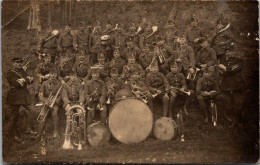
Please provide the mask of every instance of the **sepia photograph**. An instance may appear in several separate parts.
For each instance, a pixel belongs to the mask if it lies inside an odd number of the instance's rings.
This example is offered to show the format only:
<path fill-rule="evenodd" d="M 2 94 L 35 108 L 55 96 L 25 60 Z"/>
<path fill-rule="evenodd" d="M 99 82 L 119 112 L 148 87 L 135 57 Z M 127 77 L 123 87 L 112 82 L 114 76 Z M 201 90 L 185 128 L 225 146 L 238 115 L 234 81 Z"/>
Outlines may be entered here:
<path fill-rule="evenodd" d="M 4 164 L 74 164 L 78 163 L 89 164 L 113 163 L 128 164 L 138 163 L 161 164 L 212 164 L 259 163 L 259 21 L 259 1 L 218 1 L 190 0 L 186 1 L 122 0 L 1 0 L 1 10 L 2 109 L 2 160 Z"/>

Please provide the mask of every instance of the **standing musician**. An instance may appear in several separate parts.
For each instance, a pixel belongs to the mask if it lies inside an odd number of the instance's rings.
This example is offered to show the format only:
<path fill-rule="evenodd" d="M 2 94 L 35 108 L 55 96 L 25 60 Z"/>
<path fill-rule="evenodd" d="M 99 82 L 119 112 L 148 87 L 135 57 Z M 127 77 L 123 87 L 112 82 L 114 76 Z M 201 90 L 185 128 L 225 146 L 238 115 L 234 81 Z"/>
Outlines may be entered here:
<path fill-rule="evenodd" d="M 65 53 L 67 50 L 72 51 L 73 51 L 73 42 L 74 42 L 73 40 L 74 38 L 71 32 L 71 26 L 72 25 L 68 24 L 65 26 L 65 30 L 63 34 L 61 34 L 58 40 L 58 48 L 60 52 Z"/>
<path fill-rule="evenodd" d="M 7 102 L 10 106 L 11 116 L 11 122 L 10 129 L 13 134 L 14 140 L 17 142 L 21 142 L 21 134 L 19 130 L 19 110 L 20 106 L 23 106 L 26 110 L 30 111 L 26 113 L 28 113 L 27 126 L 26 132 L 34 134 L 36 132 L 32 131 L 33 112 L 35 112 L 34 106 L 32 104 L 32 99 L 26 85 L 32 83 L 33 79 L 33 78 L 28 75 L 24 70 L 22 66 L 23 61 L 22 58 L 13 58 L 12 61 L 13 69 L 9 70 L 6 77 L 9 83 L 10 87 L 10 89 L 7 95 Z"/>
<path fill-rule="evenodd" d="M 54 130 L 53 131 L 53 137 L 55 138 L 59 136 L 59 131 L 58 127 L 59 119 L 58 113 L 59 107 L 61 103 L 61 92 L 58 93 L 56 100 L 48 100 L 50 99 L 50 96 L 53 97 L 56 95 L 59 90 L 60 86 L 61 88 L 61 83 L 57 78 L 57 70 L 53 68 L 53 69 L 50 70 L 50 77 L 47 81 L 43 82 L 39 92 L 39 101 L 46 105 L 45 108 L 50 108 L 51 113 L 53 121 Z M 45 125 L 46 121 L 45 119 L 43 122 L 39 124 L 38 131 L 38 135 L 35 137 L 37 138 L 41 137 L 44 125 Z M 52 108 L 48 107 L 52 104 L 52 101 L 54 101 L 55 102 Z"/>
<path fill-rule="evenodd" d="M 79 28 L 78 32 L 74 35 L 73 44 L 74 49 L 79 51 L 83 51 L 87 53 L 89 53 L 89 37 L 90 37 L 88 32 L 86 31 L 85 27 L 84 22 L 80 22 L 79 24 Z"/>
<path fill-rule="evenodd" d="M 242 60 L 235 56 L 234 47 L 229 47 L 226 51 L 226 59 L 224 64 L 219 64 L 218 66 L 221 70 L 220 74 L 224 77 L 221 83 L 220 88 L 224 95 L 227 100 L 228 109 L 230 113 L 232 113 L 233 122 L 231 126 L 237 126 L 241 123 L 239 123 L 239 118 L 241 115 L 242 110 L 243 106 L 243 101 L 242 92 L 245 88 L 245 83 L 241 75 L 241 72 L 243 68 L 243 60 Z"/>
<path fill-rule="evenodd" d="M 110 69 L 115 68 L 117 68 L 119 74 L 121 74 L 123 69 L 123 67 L 126 63 L 124 59 L 121 57 L 120 53 L 119 48 L 115 49 L 114 48 L 113 57 L 112 59 L 109 63 L 109 67 Z"/>
<path fill-rule="evenodd" d="M 121 76 L 122 79 L 127 83 L 133 73 L 138 73 L 143 80 L 145 79 L 145 73 L 140 65 L 136 63 L 135 55 L 130 55 L 128 61 L 128 62 L 125 66 L 124 64 L 123 70 Z"/>
<path fill-rule="evenodd" d="M 93 121 L 95 113 L 95 110 L 100 110 L 100 119 L 102 123 L 106 123 L 107 112 L 107 108 L 105 103 L 106 95 L 106 90 L 104 81 L 100 79 L 99 74 L 100 73 L 99 69 L 95 68 L 91 68 L 92 79 L 91 77 L 91 79 L 84 82 L 84 96 L 86 103 L 88 111 L 87 118 L 87 125 L 91 124 L 92 120 Z"/>
<path fill-rule="evenodd" d="M 126 42 L 130 40 L 134 42 L 133 43 L 134 47 L 139 47 L 140 36 L 139 35 L 137 31 L 137 28 L 135 23 L 132 23 L 129 28 L 129 32 L 127 34 Z"/>
<path fill-rule="evenodd" d="M 69 81 L 65 83 L 62 91 L 62 95 L 63 107 L 64 107 L 66 112 L 68 112 L 68 111 L 73 105 L 78 104 L 82 106 L 83 106 L 84 100 L 84 93 L 83 86 L 82 86 L 79 78 L 78 78 L 76 73 L 72 71 L 71 73 L 70 71 L 70 76 Z"/>
<path fill-rule="evenodd" d="M 93 67 L 96 67 L 99 71 L 99 75 L 102 80 L 105 80 L 109 75 L 109 66 L 107 62 L 106 64 L 106 59 L 104 54 L 100 53 L 99 55 L 98 53 L 98 63 L 94 64 Z M 87 79 L 87 77 L 84 78 Z"/>
<path fill-rule="evenodd" d="M 204 115 L 204 122 L 207 123 L 208 123 L 208 113 L 209 113 L 207 109 L 206 102 L 212 99 L 214 100 L 217 106 L 217 109 L 223 111 L 225 115 L 226 105 L 226 101 L 223 95 L 221 94 L 218 86 L 217 83 L 211 75 L 208 69 L 206 67 L 203 72 L 203 77 L 199 78 L 197 82 L 196 91 L 196 96 L 199 103 L 199 106 L 202 111 L 203 111 Z"/>
<path fill-rule="evenodd" d="M 46 54 L 44 57 L 44 61 L 38 65 L 37 66 L 36 70 L 35 71 L 35 76 L 36 76 L 34 84 L 35 96 L 34 96 L 37 102 L 38 98 L 38 95 L 39 89 L 42 83 L 48 79 L 49 77 L 49 72 L 54 66 L 52 62 L 51 63 L 51 58 L 50 54 Z"/>
<path fill-rule="evenodd" d="M 157 62 L 156 62 L 152 64 L 150 68 L 151 72 L 147 74 L 146 78 L 146 82 L 147 86 L 149 89 L 150 93 L 157 95 L 155 96 L 159 95 L 163 102 L 163 117 L 165 117 L 167 116 L 169 100 L 169 97 L 167 92 L 163 92 L 165 89 L 165 91 L 168 90 L 169 86 L 168 82 L 165 76 L 160 72 L 159 73 L 159 68 Z"/>
<path fill-rule="evenodd" d="M 152 95 L 149 90 L 149 89 L 144 82 L 141 77 L 139 73 L 137 72 L 133 72 L 126 87 L 130 89 L 137 99 L 141 99 L 144 103 L 147 103 L 151 111 L 153 112 L 153 99 Z"/>
<path fill-rule="evenodd" d="M 155 42 L 156 38 L 154 33 L 156 32 L 154 30 L 153 32 L 152 26 L 149 24 L 145 24 L 144 27 L 145 25 L 144 32 L 140 35 L 140 39 L 139 44 L 140 49 L 143 49 L 144 45 L 147 44 L 152 47 L 153 46 L 153 42 Z"/>
<path fill-rule="evenodd" d="M 133 40 L 127 40 L 126 45 L 127 43 L 127 46 L 124 50 L 123 55 L 123 59 L 127 61 L 128 61 L 129 56 L 131 55 L 135 55 L 135 57 L 138 61 L 139 57 L 140 53 L 141 55 L 141 50 L 137 47 L 135 46 Z"/>
<path fill-rule="evenodd" d="M 125 33 L 123 28 L 121 24 L 119 22 L 117 29 L 117 31 L 116 29 L 113 35 L 115 42 L 114 41 L 114 46 L 118 46 L 121 54 L 126 47 L 126 33 Z"/>
<path fill-rule="evenodd" d="M 202 29 L 198 26 L 198 22 L 199 23 L 197 18 L 193 17 L 191 19 L 191 26 L 187 28 L 186 32 L 185 30 L 185 35 L 187 39 L 188 43 L 188 45 L 189 45 L 193 48 L 195 56 L 197 53 L 200 49 L 200 45 L 198 43 L 199 40 L 203 38 L 203 33 Z"/>
<path fill-rule="evenodd" d="M 212 44 L 213 48 L 216 52 L 217 57 L 218 61 L 218 63 L 222 64 L 224 63 L 226 59 L 225 50 L 232 42 L 232 38 L 230 31 L 228 31 L 226 30 L 220 33 L 219 32 L 225 28 L 225 26 L 222 19 L 218 19 L 220 20 L 217 20 L 217 24 L 216 29 L 214 33 Z"/>
<path fill-rule="evenodd" d="M 86 56 L 83 51 L 80 51 L 79 56 L 79 60 L 75 62 L 72 68 L 72 71 L 76 72 L 77 75 L 82 82 L 85 77 L 88 79 L 90 78 L 91 74 L 91 70 L 89 62 L 89 60 Z"/>
<path fill-rule="evenodd" d="M 54 63 L 57 55 L 57 45 L 58 35 L 56 35 L 52 34 L 52 30 L 50 29 L 48 29 L 47 33 L 44 37 L 43 36 L 40 40 L 38 44 L 38 51 L 43 53 L 48 54 L 51 56 L 52 60 L 53 64 Z"/>
<path fill-rule="evenodd" d="M 178 112 L 177 112 L 173 109 L 177 96 L 180 96 L 180 94 L 186 95 L 185 92 L 190 92 L 190 95 L 186 97 L 183 109 L 184 109 L 184 111 L 187 115 L 187 105 L 190 101 L 192 95 L 194 95 L 194 91 L 190 90 L 187 90 L 186 80 L 183 74 L 179 72 L 179 65 L 176 63 L 172 63 L 170 66 L 171 72 L 166 75 L 166 79 L 167 79 L 171 88 L 173 88 L 174 89 L 170 90 L 169 110 L 169 117 L 173 118 L 173 112 L 174 110 L 177 115 Z"/>
<path fill-rule="evenodd" d="M 97 24 L 94 28 L 91 34 L 90 33 L 89 44 L 89 49 L 91 50 L 93 46 L 100 42 L 100 38 L 102 35 L 101 28 L 100 24 Z"/>
<path fill-rule="evenodd" d="M 112 108 L 112 107 L 116 102 L 115 98 L 115 94 L 121 89 L 122 89 L 124 84 L 123 80 L 118 77 L 119 76 L 118 69 L 116 68 L 112 68 L 110 71 L 110 77 L 108 77 L 106 82 L 105 85 L 106 83 L 106 88 L 108 101 L 106 103 L 111 106 L 109 107 Z"/>
<path fill-rule="evenodd" d="M 165 37 L 166 45 L 170 46 L 174 51 L 177 48 L 176 41 L 178 33 L 177 28 L 176 30 L 176 25 L 174 20 L 168 20 L 168 28 L 166 32 L 165 33 Z"/>
<path fill-rule="evenodd" d="M 115 30 L 112 29 L 112 22 L 111 21 L 107 21 L 106 23 L 105 30 L 101 33 L 104 35 L 109 35 L 110 37 L 110 38 L 107 44 L 108 45 L 110 46 L 115 45 L 115 40 L 114 36 Z"/>
<path fill-rule="evenodd" d="M 93 64 L 97 62 L 97 58 L 98 54 L 102 53 L 105 56 L 106 62 L 110 61 L 112 58 L 112 49 L 110 45 L 108 45 L 109 39 L 110 41 L 110 36 L 108 35 L 104 35 L 100 37 L 101 42 L 100 43 L 96 43 L 92 48 L 91 63 L 93 63 Z"/>

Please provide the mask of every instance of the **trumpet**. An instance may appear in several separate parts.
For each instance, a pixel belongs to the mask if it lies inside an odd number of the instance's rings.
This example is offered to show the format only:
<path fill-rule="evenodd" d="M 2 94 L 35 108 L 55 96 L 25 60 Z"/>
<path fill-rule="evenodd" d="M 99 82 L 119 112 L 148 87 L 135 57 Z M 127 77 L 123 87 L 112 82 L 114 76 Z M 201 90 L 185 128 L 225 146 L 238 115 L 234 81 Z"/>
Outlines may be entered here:
<path fill-rule="evenodd" d="M 42 122 L 44 122 L 46 118 L 49 111 L 49 109 L 53 107 L 56 100 L 62 88 L 62 85 L 58 90 L 56 94 L 57 95 L 52 95 L 52 91 L 50 94 L 48 98 L 46 103 L 43 106 L 37 118 L 37 121 L 41 123 Z"/>
<path fill-rule="evenodd" d="M 148 103 L 146 92 L 142 92 L 138 89 L 136 88 L 132 88 L 131 92 L 138 98 L 141 98 L 144 103 Z"/>
<path fill-rule="evenodd" d="M 189 72 L 186 78 L 186 79 L 191 80 L 195 80 L 198 70 L 199 72 L 200 70 L 201 69 L 197 68 L 196 67 L 195 72 L 194 74 L 191 73 Z M 192 77 L 193 74 L 193 78 Z"/>
<path fill-rule="evenodd" d="M 137 30 L 137 31 L 133 36 L 137 35 L 137 34 L 143 29 L 139 26 Z"/>
<path fill-rule="evenodd" d="M 71 106 L 67 113 L 66 127 L 65 134 L 65 139 L 62 148 L 65 149 L 73 149 L 75 145 L 76 147 L 77 145 L 77 150 L 82 150 L 83 145 L 87 144 L 86 143 L 86 122 L 85 118 L 86 114 L 86 111 L 82 106 L 78 105 L 74 105 L 72 106 Z M 76 111 L 76 112 L 74 111 L 75 109 Z"/>
<path fill-rule="evenodd" d="M 155 46 L 155 52 L 157 55 L 159 59 L 159 61 L 161 64 L 165 62 L 166 60 L 166 59 L 163 53 L 159 48 L 158 46 Z"/>
<path fill-rule="evenodd" d="M 152 33 L 145 38 L 147 39 L 153 35 L 154 33 L 158 31 L 158 26 L 153 26 L 152 29 Z"/>

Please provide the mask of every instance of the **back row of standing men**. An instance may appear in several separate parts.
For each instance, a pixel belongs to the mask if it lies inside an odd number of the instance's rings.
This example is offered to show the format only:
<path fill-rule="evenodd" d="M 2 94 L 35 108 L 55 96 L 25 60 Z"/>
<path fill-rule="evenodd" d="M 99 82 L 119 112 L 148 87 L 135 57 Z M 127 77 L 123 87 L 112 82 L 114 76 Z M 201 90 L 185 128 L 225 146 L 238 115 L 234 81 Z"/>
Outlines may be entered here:
<path fill-rule="evenodd" d="M 241 96 L 240 93 L 243 88 L 243 81 L 240 74 L 244 63 L 239 59 L 235 57 L 231 34 L 226 31 L 221 31 L 226 28 L 221 19 L 218 21 L 215 33 L 210 37 L 204 34 L 202 30 L 198 25 L 198 19 L 192 18 L 190 27 L 181 35 L 176 28 L 173 20 L 168 20 L 168 28 L 164 34 L 158 32 L 158 27 L 147 24 L 141 28 L 132 23 L 127 33 L 120 24 L 116 25 L 117 28 L 113 29 L 111 23 L 107 22 L 105 31 L 101 31 L 100 25 L 95 26 L 91 34 L 87 31 L 83 22 L 79 23 L 79 29 L 76 33 L 72 33 L 68 24 L 64 32 L 58 36 L 54 35 L 49 31 L 47 35 L 42 38 L 39 43 L 38 51 L 45 54 L 43 62 L 39 64 L 36 70 L 35 85 L 35 96 L 42 102 L 46 102 L 49 95 L 58 91 L 59 87 L 63 84 L 63 89 L 61 95 L 56 101 L 52 113 L 54 124 L 54 137 L 58 136 L 58 111 L 61 100 L 66 111 L 76 102 L 87 107 L 88 112 L 87 119 L 87 124 L 91 123 L 94 117 L 94 110 L 101 110 L 101 121 L 105 122 L 107 115 L 107 109 L 114 105 L 116 101 L 115 95 L 120 89 L 127 88 L 134 92 L 135 96 L 145 101 L 153 112 L 153 95 L 157 95 L 163 100 L 163 116 L 173 117 L 173 105 L 178 95 L 191 92 L 190 96 L 186 97 L 184 108 L 185 111 L 196 90 L 196 97 L 199 103 L 201 109 L 204 113 L 204 122 L 208 123 L 208 114 L 206 106 L 207 99 L 215 98 L 218 108 L 222 109 L 227 119 L 236 123 L 238 117 L 237 113 Z M 231 112 L 236 109 L 231 120 L 226 113 L 226 108 Z M 20 58 L 13 59 L 14 63 L 22 63 Z M 20 64 L 20 68 L 13 68 L 17 72 L 22 72 Z M 198 69 L 204 71 L 203 75 L 200 73 L 196 76 Z M 106 107 L 106 100 L 111 100 L 111 104 Z M 226 98 L 220 93 L 220 89 L 225 94 Z M 235 102 L 236 108 L 227 106 L 233 106 Z"/>

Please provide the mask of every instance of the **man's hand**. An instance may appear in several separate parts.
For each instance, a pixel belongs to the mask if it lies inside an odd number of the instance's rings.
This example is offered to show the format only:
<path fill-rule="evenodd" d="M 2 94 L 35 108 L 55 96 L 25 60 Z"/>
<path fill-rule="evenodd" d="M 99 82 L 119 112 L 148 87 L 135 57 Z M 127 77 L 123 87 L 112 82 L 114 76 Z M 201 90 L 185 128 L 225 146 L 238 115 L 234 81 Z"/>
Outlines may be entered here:
<path fill-rule="evenodd" d="M 49 74 L 45 74 L 47 75 L 43 76 L 44 79 L 47 79 L 51 76 Z"/>
<path fill-rule="evenodd" d="M 207 64 L 201 64 L 201 66 L 200 64 L 201 68 L 206 68 L 207 66 Z"/>
<path fill-rule="evenodd" d="M 210 97 L 211 96 L 217 93 L 217 91 L 213 90 L 209 92 Z"/>
<path fill-rule="evenodd" d="M 78 104 L 81 106 L 83 106 L 83 103 L 81 102 Z"/>
<path fill-rule="evenodd" d="M 209 96 L 211 94 L 209 92 L 205 91 L 201 92 L 201 95 L 204 96 Z"/>
<path fill-rule="evenodd" d="M 28 67 L 27 69 L 27 66 L 24 66 L 21 68 L 25 71 L 27 71 Z"/>
<path fill-rule="evenodd" d="M 192 68 L 191 68 L 187 71 L 190 71 L 188 72 L 192 74 L 195 73 L 194 69 Z"/>
<path fill-rule="evenodd" d="M 195 40 L 194 38 L 194 43 L 197 43 L 200 39 L 201 38 L 196 38 Z"/>
<path fill-rule="evenodd" d="M 21 78 L 16 81 L 22 86 L 24 86 L 25 80 L 24 78 Z"/>
<path fill-rule="evenodd" d="M 63 80 L 61 80 L 62 85 L 66 84 L 65 83 L 65 81 Z"/>
<path fill-rule="evenodd" d="M 176 61 L 177 62 L 182 62 L 182 59 L 181 58 L 177 58 Z"/>
<path fill-rule="evenodd" d="M 159 96 L 162 92 L 161 90 L 156 90 L 156 92 Z"/>
<path fill-rule="evenodd" d="M 66 116 L 68 112 L 71 107 L 71 106 L 72 105 L 68 104 L 65 106 Z"/>
<path fill-rule="evenodd" d="M 222 64 L 219 64 L 218 67 L 226 71 L 226 67 Z"/>
<path fill-rule="evenodd" d="M 169 100 L 169 97 L 167 93 L 165 93 L 163 97 L 164 99 Z"/>
<path fill-rule="evenodd" d="M 34 80 L 34 78 L 29 76 L 27 76 L 28 79 L 30 83 Z"/>
<path fill-rule="evenodd" d="M 234 67 L 233 65 L 231 70 L 233 70 L 239 67 L 239 65 L 237 63 Z"/>

